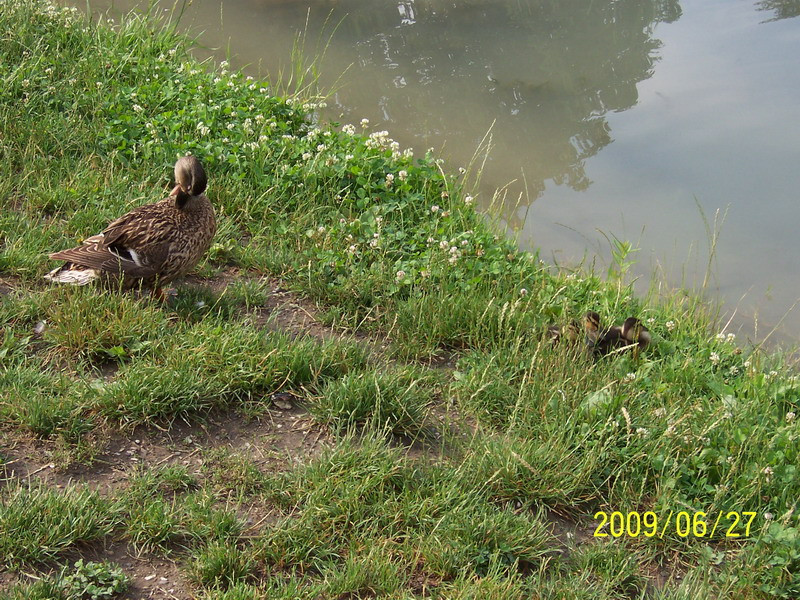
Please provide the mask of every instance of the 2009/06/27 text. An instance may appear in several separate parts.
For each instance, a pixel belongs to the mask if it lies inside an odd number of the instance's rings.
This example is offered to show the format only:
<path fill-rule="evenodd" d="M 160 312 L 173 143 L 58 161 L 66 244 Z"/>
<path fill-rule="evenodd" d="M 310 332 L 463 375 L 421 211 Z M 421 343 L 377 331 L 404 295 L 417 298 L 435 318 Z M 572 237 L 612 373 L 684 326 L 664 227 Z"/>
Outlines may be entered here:
<path fill-rule="evenodd" d="M 597 511 L 593 518 L 599 522 L 594 532 L 594 537 L 640 537 L 663 537 L 674 534 L 680 537 L 712 538 L 719 530 L 719 535 L 729 538 L 746 538 L 750 536 L 751 528 L 757 513 L 753 511 L 723 511 L 711 516 L 705 512 L 671 511 L 666 515 L 659 516 L 653 511 L 642 512 L 632 511 L 625 513 L 618 511 L 611 512 Z"/>

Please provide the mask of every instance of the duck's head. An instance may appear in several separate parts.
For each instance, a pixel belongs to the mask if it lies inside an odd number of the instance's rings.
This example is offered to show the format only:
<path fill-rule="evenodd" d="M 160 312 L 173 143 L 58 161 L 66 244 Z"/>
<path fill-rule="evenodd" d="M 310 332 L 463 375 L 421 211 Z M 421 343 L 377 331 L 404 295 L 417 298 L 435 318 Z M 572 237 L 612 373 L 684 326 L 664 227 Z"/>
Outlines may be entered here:
<path fill-rule="evenodd" d="M 646 347 L 651 341 L 651 336 L 648 330 L 638 318 L 634 317 L 628 317 L 624 322 L 622 326 L 622 336 L 630 343 L 637 343 L 642 347 Z"/>
<path fill-rule="evenodd" d="M 600 333 L 600 317 L 598 313 L 593 311 L 589 311 L 584 316 L 583 324 L 585 333 L 585 340 L 588 346 L 593 346 L 597 343 Z"/>
<path fill-rule="evenodd" d="M 205 191 L 207 184 L 207 176 L 199 160 L 193 156 L 188 155 L 178 159 L 175 165 L 174 170 L 176 185 L 171 194 L 176 200 L 177 207 L 182 207 L 190 197 L 201 195 Z"/>
<path fill-rule="evenodd" d="M 587 333 L 595 333 L 599 331 L 600 327 L 600 317 L 598 313 L 594 311 L 588 311 L 584 316 L 584 328 Z"/>

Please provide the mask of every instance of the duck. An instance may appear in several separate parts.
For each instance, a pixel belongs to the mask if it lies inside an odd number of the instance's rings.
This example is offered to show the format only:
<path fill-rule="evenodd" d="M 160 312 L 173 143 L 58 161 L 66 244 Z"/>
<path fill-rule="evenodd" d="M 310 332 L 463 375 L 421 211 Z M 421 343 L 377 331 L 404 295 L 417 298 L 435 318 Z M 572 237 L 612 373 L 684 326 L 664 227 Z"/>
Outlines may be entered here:
<path fill-rule="evenodd" d="M 207 186 L 207 175 L 201 163 L 196 157 L 189 155 L 178 159 L 174 167 L 175 185 L 168 197 L 158 202 L 140 206 L 113 221 L 100 233 L 87 238 L 79 246 L 50 254 L 49 258 L 65 262 L 43 277 L 50 282 L 83 286 L 96 281 L 126 290 L 137 287 L 150 289 L 152 295 L 164 301 L 166 297 L 161 287 L 190 271 L 200 260 L 210 247 L 217 228 L 213 205 L 204 193 Z"/>

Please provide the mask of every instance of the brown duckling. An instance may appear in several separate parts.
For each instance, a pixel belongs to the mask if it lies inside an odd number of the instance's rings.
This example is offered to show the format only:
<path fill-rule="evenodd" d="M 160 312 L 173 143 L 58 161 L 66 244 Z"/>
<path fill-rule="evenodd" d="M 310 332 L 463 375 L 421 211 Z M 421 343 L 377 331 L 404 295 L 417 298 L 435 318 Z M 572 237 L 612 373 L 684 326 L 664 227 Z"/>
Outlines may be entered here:
<path fill-rule="evenodd" d="M 156 203 L 141 206 L 111 222 L 102 233 L 89 237 L 79 246 L 49 255 L 51 259 L 67 261 L 46 275 L 45 280 L 82 286 L 97 280 L 113 287 L 128 289 L 138 286 L 149 288 L 154 296 L 165 298 L 161 286 L 186 273 L 196 265 L 209 248 L 216 231 L 216 224 L 213 206 L 204 194 L 207 184 L 207 176 L 199 160 L 192 156 L 184 156 L 176 162 L 174 170 L 176 185 L 168 197 Z"/>
<path fill-rule="evenodd" d="M 639 353 L 650 344 L 652 339 L 649 331 L 637 317 L 629 317 L 620 325 L 613 326 L 603 331 L 599 330 L 599 323 L 596 331 L 598 332 L 593 348 L 595 355 L 602 356 L 631 348 L 633 349 L 634 358 L 638 359 Z"/>
<path fill-rule="evenodd" d="M 564 326 L 552 324 L 547 327 L 547 336 L 554 346 L 563 341 L 572 344 L 578 341 L 580 333 L 580 326 L 577 321 L 573 320 Z"/>
<path fill-rule="evenodd" d="M 624 322 L 621 328 L 621 337 L 627 345 L 634 345 L 633 350 L 634 358 L 638 359 L 640 351 L 646 349 L 652 341 L 652 337 L 649 331 L 639 319 L 635 317 L 628 317 Z"/>

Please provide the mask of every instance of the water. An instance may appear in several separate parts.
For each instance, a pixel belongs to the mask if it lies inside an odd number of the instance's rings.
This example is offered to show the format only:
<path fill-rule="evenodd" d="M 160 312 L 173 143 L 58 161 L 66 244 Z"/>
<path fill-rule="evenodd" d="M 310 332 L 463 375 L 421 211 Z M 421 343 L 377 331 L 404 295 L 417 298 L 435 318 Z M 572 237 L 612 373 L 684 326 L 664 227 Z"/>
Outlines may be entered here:
<path fill-rule="evenodd" d="M 800 219 L 800 120 L 797 115 L 800 83 L 800 7 L 798 0 L 648 0 L 393 0 L 228 0 L 222 3 L 206 1 L 189 5 L 181 23 L 194 32 L 204 31 L 201 41 L 252 74 L 274 74 L 291 69 L 291 49 L 298 33 L 305 32 L 305 53 L 320 56 L 321 84 L 333 89 L 324 118 L 344 123 L 369 118 L 371 130 L 385 129 L 405 147 L 438 149 L 451 167 L 470 166 L 473 177 L 484 159 L 472 160 L 481 142 L 492 142 L 476 192 L 484 208 L 500 188 L 501 218 L 525 248 L 539 248 L 544 258 L 569 266 L 585 259 L 607 265 L 610 239 L 632 240 L 639 249 L 637 270 L 647 278 L 657 268 L 672 285 L 698 286 L 705 280 L 715 215 L 724 216 L 709 285 L 744 324 L 759 316 L 759 338 L 800 298 L 800 279 L 794 277 L 800 258 L 796 229 Z M 800 318 L 791 313 L 780 328 L 786 338 L 800 337 Z M 116 10 L 147 2 L 116 3 Z M 109 4 L 97 1 L 92 8 L 106 10 Z"/>

